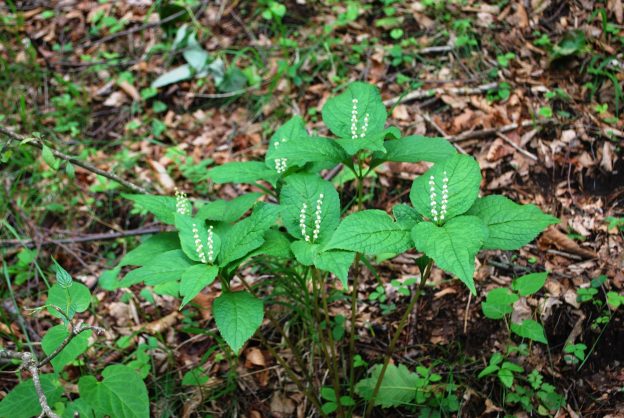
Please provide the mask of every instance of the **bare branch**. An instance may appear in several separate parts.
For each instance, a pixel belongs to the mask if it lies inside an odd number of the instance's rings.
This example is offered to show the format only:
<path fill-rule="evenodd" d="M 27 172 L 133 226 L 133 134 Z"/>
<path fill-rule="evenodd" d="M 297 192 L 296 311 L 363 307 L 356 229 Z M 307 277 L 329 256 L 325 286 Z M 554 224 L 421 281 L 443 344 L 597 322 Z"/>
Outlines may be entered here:
<path fill-rule="evenodd" d="M 51 149 L 52 154 L 58 158 L 59 158 L 81 167 L 96 174 L 103 176 L 118 183 L 135 192 L 143 194 L 148 194 L 149 192 L 144 188 L 128 181 L 116 175 L 101 169 L 89 163 L 72 156 L 53 149 Z M 28 138 L 22 135 L 16 133 L 0 125 L 0 133 L 2 133 L 11 139 L 28 144 L 37 148 L 42 149 L 43 145 L 40 140 Z"/>

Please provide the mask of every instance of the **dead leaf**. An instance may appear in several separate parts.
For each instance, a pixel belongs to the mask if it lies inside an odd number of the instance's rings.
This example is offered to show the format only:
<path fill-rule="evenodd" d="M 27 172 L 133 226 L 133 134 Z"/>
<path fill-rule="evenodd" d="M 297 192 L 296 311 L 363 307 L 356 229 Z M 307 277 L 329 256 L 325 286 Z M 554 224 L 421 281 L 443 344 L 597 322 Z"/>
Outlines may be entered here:
<path fill-rule="evenodd" d="M 253 366 L 266 367 L 266 360 L 261 350 L 255 347 L 253 347 L 246 350 L 246 359 L 245 368 L 252 368 Z"/>
<path fill-rule="evenodd" d="M 270 405 L 270 409 L 273 416 L 277 418 L 282 418 L 291 417 L 294 412 L 296 407 L 293 401 L 282 392 L 276 391 L 273 395 L 271 399 Z"/>
<path fill-rule="evenodd" d="M 124 82 L 119 83 L 119 87 L 129 96 L 135 101 L 140 101 L 141 97 L 137 89 L 132 85 L 126 81 L 122 81 Z"/>
<path fill-rule="evenodd" d="M 544 232 L 538 241 L 539 246 L 545 249 L 547 249 L 554 246 L 557 249 L 588 258 L 596 258 L 597 255 L 594 251 L 583 248 L 577 243 L 565 234 L 561 232 L 555 227 L 551 227 L 545 232 Z"/>
<path fill-rule="evenodd" d="M 132 331 L 136 332 L 139 331 L 143 331 L 153 335 L 161 333 L 172 327 L 178 320 L 182 315 L 178 311 L 174 311 L 166 316 L 158 319 L 149 323 L 136 326 L 132 327 Z"/>

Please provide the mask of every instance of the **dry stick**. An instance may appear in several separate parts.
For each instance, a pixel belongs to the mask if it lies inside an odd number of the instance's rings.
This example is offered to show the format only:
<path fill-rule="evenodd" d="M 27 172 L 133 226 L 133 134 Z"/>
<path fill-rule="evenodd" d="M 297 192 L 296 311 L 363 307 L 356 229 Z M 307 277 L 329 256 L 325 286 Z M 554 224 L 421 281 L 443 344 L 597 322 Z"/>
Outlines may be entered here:
<path fill-rule="evenodd" d="M 364 417 L 368 416 L 372 410 L 376 398 L 379 392 L 386 371 L 397 343 L 403 330 L 407 324 L 409 316 L 416 305 L 418 301 L 430 274 L 433 262 L 429 261 L 424 270 L 419 284 L 406 310 L 400 320 L 399 325 L 391 341 L 386 354 L 386 357 L 371 397 L 365 410 Z"/>
<path fill-rule="evenodd" d="M 51 149 L 52 154 L 58 158 L 59 158 L 81 167 L 96 174 L 100 175 L 117 182 L 129 189 L 135 192 L 143 194 L 149 194 L 149 192 L 144 188 L 127 181 L 116 175 L 98 168 L 91 164 L 80 160 L 74 156 L 68 155 L 56 150 Z M 15 133 L 8 129 L 0 125 L 0 132 L 6 135 L 9 139 L 13 139 L 40 149 L 43 149 L 43 144 L 37 139 L 28 137 Z"/>
<path fill-rule="evenodd" d="M 467 95 L 482 94 L 497 87 L 499 83 L 488 83 L 474 87 L 460 87 L 438 88 L 423 90 L 416 90 L 409 93 L 402 97 L 397 97 L 386 100 L 382 103 L 387 106 L 392 106 L 398 103 L 404 103 L 410 101 L 422 99 L 444 94 L 453 95 Z"/>
<path fill-rule="evenodd" d="M 57 245 L 98 241 L 109 240 L 118 238 L 142 235 L 147 235 L 165 231 L 162 227 L 150 227 L 148 228 L 142 228 L 118 232 L 89 234 L 81 236 L 75 237 L 44 240 L 38 243 L 41 245 Z M 27 240 L 10 239 L 6 240 L 0 240 L 0 247 L 20 245 L 31 248 L 37 244 L 35 240 Z"/>
<path fill-rule="evenodd" d="M 522 154 L 531 159 L 537 162 L 538 158 L 538 157 L 526 150 L 519 146 L 508 137 L 502 133 L 497 131 L 496 135 L 515 149 Z"/>

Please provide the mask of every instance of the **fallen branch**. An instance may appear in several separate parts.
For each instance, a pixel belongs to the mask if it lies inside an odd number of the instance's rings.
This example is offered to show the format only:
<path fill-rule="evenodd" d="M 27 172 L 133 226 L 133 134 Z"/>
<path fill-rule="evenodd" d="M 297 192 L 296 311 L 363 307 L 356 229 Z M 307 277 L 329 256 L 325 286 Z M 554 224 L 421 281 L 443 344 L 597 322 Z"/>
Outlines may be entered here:
<path fill-rule="evenodd" d="M 84 235 L 76 237 L 62 238 L 38 241 L 34 240 L 22 240 L 16 239 L 0 240 L 0 247 L 7 247 L 19 245 L 30 248 L 34 247 L 38 244 L 43 245 L 57 245 L 77 243 L 108 240 L 125 237 L 153 234 L 164 231 L 162 227 L 151 227 L 110 233 L 99 233 Z"/>
<path fill-rule="evenodd" d="M 100 169 L 89 163 L 72 156 L 53 149 L 50 149 L 54 156 L 61 159 L 83 168 L 96 174 L 100 175 L 116 182 L 135 192 L 143 194 L 150 194 L 145 188 L 134 184 L 116 175 L 101 169 Z M 10 138 L 5 147 L 9 144 L 12 139 L 35 147 L 39 149 L 43 149 L 43 145 L 41 141 L 35 138 L 30 138 L 16 133 L 0 125 L 0 132 Z"/>
<path fill-rule="evenodd" d="M 387 106 L 392 106 L 398 103 L 402 103 L 431 97 L 433 96 L 446 94 L 449 95 L 467 95 L 482 94 L 498 86 L 498 83 L 489 83 L 474 87 L 460 87 L 438 88 L 423 90 L 415 90 L 405 95 L 386 100 L 382 103 Z"/>
<path fill-rule="evenodd" d="M 0 347 L 0 359 L 17 360 L 22 363 L 17 370 L 26 369 L 31 375 L 40 406 L 42 410 L 40 417 L 46 416 L 49 418 L 60 418 L 60 416 L 53 412 L 48 403 L 47 398 L 41 384 L 40 375 L 40 369 L 56 357 L 71 341 L 75 337 L 84 331 L 91 330 L 100 335 L 104 333 L 104 329 L 96 326 L 89 326 L 81 323 L 76 327 L 70 322 L 71 331 L 64 341 L 49 355 L 41 361 L 37 361 L 36 357 L 30 352 L 21 352 L 5 349 Z M 56 309 L 61 312 L 60 309 Z"/>

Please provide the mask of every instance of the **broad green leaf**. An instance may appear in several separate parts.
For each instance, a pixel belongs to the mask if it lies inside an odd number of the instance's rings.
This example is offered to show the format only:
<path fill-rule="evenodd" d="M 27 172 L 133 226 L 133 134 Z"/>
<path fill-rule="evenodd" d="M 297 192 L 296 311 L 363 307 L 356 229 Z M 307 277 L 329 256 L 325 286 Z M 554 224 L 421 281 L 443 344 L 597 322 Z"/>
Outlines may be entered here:
<path fill-rule="evenodd" d="M 123 287 L 129 287 L 135 284 L 142 282 L 149 285 L 156 285 L 179 279 L 184 271 L 189 267 L 194 264 L 191 260 L 187 258 L 181 250 L 172 250 L 166 252 L 155 258 L 149 263 L 137 269 L 133 270 L 126 274 L 124 278 L 116 284 L 118 288 Z"/>
<path fill-rule="evenodd" d="M 42 157 L 43 159 L 46 163 L 51 168 L 55 170 L 58 170 L 60 163 L 59 161 L 54 155 L 50 148 L 43 144 L 42 149 Z"/>
<path fill-rule="evenodd" d="M 275 131 L 269 140 L 265 157 L 265 162 L 268 167 L 273 169 L 275 166 L 275 159 L 278 158 L 275 154 L 279 150 L 282 145 L 304 142 L 308 135 L 303 119 L 299 116 L 295 115 L 288 121 Z"/>
<path fill-rule="evenodd" d="M 352 82 L 347 88 L 344 93 L 327 101 L 322 110 L 322 117 L 324 122 L 333 134 L 341 138 L 363 138 L 369 135 L 383 130 L 387 117 L 386 109 L 383 103 L 378 89 L 373 85 L 361 82 Z"/>
<path fill-rule="evenodd" d="M 414 135 L 395 140 L 385 141 L 384 146 L 387 152 L 385 156 L 380 157 L 387 161 L 402 162 L 407 162 L 412 163 L 424 161 L 439 163 L 456 154 L 456 150 L 446 139 L 436 137 L 432 138 L 418 135 Z"/>
<path fill-rule="evenodd" d="M 234 224 L 222 237 L 220 265 L 223 266 L 246 256 L 264 243 L 264 235 L 269 228 L 274 224 L 280 210 L 277 206 L 268 204 L 260 203 L 255 208 L 253 213 L 248 217 Z"/>
<path fill-rule="evenodd" d="M 82 332 L 73 338 L 58 355 L 51 360 L 51 363 L 57 373 L 62 371 L 65 366 L 73 361 L 86 351 L 89 345 L 89 338 L 92 332 L 88 330 Z M 43 350 L 46 355 L 53 353 L 70 334 L 67 326 L 59 324 L 49 329 L 46 333 L 41 341 L 41 345 Z"/>
<path fill-rule="evenodd" d="M 499 370 L 499 366 L 490 364 L 492 365 L 489 365 L 479 373 L 478 378 L 481 378 L 492 374 Z"/>
<path fill-rule="evenodd" d="M 195 218 L 201 220 L 207 220 L 231 223 L 236 221 L 242 217 L 256 202 L 262 195 L 261 193 L 247 193 L 228 201 L 221 199 L 206 203 L 204 206 L 200 207 Z"/>
<path fill-rule="evenodd" d="M 10 391 L 0 402 L 0 417 L 13 418 L 30 418 L 40 416 L 42 410 L 39 401 L 32 379 L 28 379 L 21 382 Z M 42 374 L 40 377 L 41 386 L 46 396 L 49 405 L 53 405 L 60 401 L 64 390 L 56 375 L 48 374 Z"/>
<path fill-rule="evenodd" d="M 497 375 L 502 384 L 508 388 L 511 388 L 513 384 L 514 378 L 513 372 L 511 370 L 507 369 L 500 368 L 498 371 Z"/>
<path fill-rule="evenodd" d="M 373 152 L 377 152 L 378 155 L 384 155 L 386 151 L 384 147 L 384 141 L 388 135 L 394 135 L 394 126 L 381 131 L 373 133 L 368 133 L 365 137 L 351 138 L 343 138 L 338 140 L 337 142 L 349 156 L 355 155 L 359 150 L 368 150 Z"/>
<path fill-rule="evenodd" d="M 348 158 L 348 156 L 344 149 L 339 145 L 340 141 L 319 137 L 308 137 L 298 140 L 275 143 L 278 146 L 271 149 L 271 159 L 266 162 L 272 168 L 277 168 L 277 164 L 276 159 L 286 159 L 287 167 L 296 166 L 300 167 L 308 163 L 327 163 L 335 165 Z"/>
<path fill-rule="evenodd" d="M 281 191 L 280 198 L 281 215 L 286 229 L 291 235 L 300 240 L 305 238 L 302 233 L 301 221 L 304 216 L 305 234 L 310 242 L 325 243 L 332 235 L 340 221 L 340 203 L 338 194 L 331 183 L 314 174 L 295 174 L 287 177 L 286 182 Z M 314 234 L 317 219 L 320 219 L 320 229 L 318 229 L 318 235 L 315 240 Z M 319 199 L 321 203 L 319 213 L 318 208 Z"/>
<path fill-rule="evenodd" d="M 416 395 L 416 391 L 419 385 L 419 376 L 415 373 L 411 372 L 403 365 L 397 366 L 393 364 L 389 364 L 384 375 L 380 388 L 374 402 L 374 406 L 380 406 L 383 408 L 394 407 L 413 403 Z M 382 369 L 382 364 L 377 364 L 372 369 L 370 378 L 363 379 L 358 382 L 355 389 L 358 394 L 365 400 L 370 400 Z"/>
<path fill-rule="evenodd" d="M 63 288 L 59 285 L 55 284 L 49 289 L 48 294 L 47 304 L 55 306 L 61 309 L 67 316 L 71 320 L 75 315 L 75 313 L 86 311 L 90 305 L 91 297 L 89 289 L 81 283 L 75 282 L 70 288 Z M 58 311 L 52 308 L 48 308 L 48 311 L 57 318 L 64 318 Z"/>
<path fill-rule="evenodd" d="M 152 236 L 147 239 L 125 255 L 119 263 L 119 267 L 128 265 L 141 266 L 148 264 L 162 253 L 180 248 L 180 241 L 176 232 L 164 232 Z"/>
<path fill-rule="evenodd" d="M 98 418 L 106 416 L 118 418 L 149 418 L 149 400 L 146 386 L 136 371 L 124 365 L 112 365 L 105 368 L 102 373 L 102 381 L 100 382 L 93 376 L 82 376 L 78 383 L 80 396 L 92 407 Z"/>
<path fill-rule="evenodd" d="M 262 301 L 258 299 L 246 292 L 232 292 L 226 291 L 214 300 L 212 309 L 216 324 L 221 334 L 227 343 L 234 352 L 238 353 L 245 343 L 256 331 L 262 323 L 264 315 Z"/>
<path fill-rule="evenodd" d="M 534 273 L 523 276 L 516 279 L 512 282 L 512 288 L 517 291 L 520 296 L 527 296 L 535 293 L 542 288 L 547 278 L 548 274 L 546 271 L 542 273 Z"/>
<path fill-rule="evenodd" d="M 400 253 L 411 247 L 410 233 L 402 228 L 400 224 L 396 223 L 386 212 L 379 210 L 364 210 L 350 215 L 344 218 L 332 236 L 325 249 L 339 249 L 371 255 L 376 255 L 386 253 Z"/>
<path fill-rule="evenodd" d="M 523 338 L 527 338 L 534 341 L 543 343 L 548 344 L 542 325 L 538 322 L 530 319 L 526 319 L 519 324 L 517 323 L 511 323 L 511 331 Z"/>
<path fill-rule="evenodd" d="M 262 254 L 263 255 L 287 259 L 292 257 L 292 255 L 290 247 L 291 243 L 285 234 L 278 230 L 274 229 L 270 229 L 265 233 L 263 244 L 249 255 L 250 257 Z"/>
<path fill-rule="evenodd" d="M 219 253 L 221 245 L 221 241 L 218 235 L 213 231 L 211 232 L 204 222 L 190 216 L 177 213 L 175 215 L 175 225 L 179 232 L 179 237 L 182 250 L 189 259 L 199 262 L 212 264 L 216 259 Z M 211 247 L 209 238 L 211 236 L 212 247 Z"/>
<path fill-rule="evenodd" d="M 487 236 L 487 229 L 477 216 L 461 216 L 450 220 L 441 226 L 428 222 L 419 223 L 412 230 L 411 235 L 417 249 L 433 259 L 439 267 L 457 276 L 470 289 L 471 293 L 476 294 L 473 276 L 475 265 L 475 257 Z"/>
<path fill-rule="evenodd" d="M 478 163 L 471 157 L 464 155 L 458 154 L 436 164 L 422 175 L 414 180 L 410 193 L 410 198 L 414 207 L 422 216 L 433 219 L 432 208 L 434 199 L 436 209 L 440 214 L 443 204 L 443 187 L 445 175 L 448 180 L 448 199 L 445 221 L 465 213 L 472 205 L 478 195 L 481 179 L 481 173 Z M 432 186 L 436 196 L 432 196 Z"/>
<path fill-rule="evenodd" d="M 541 212 L 539 208 L 533 205 L 520 205 L 503 196 L 497 195 L 491 195 L 477 200 L 468 213 L 480 217 L 489 229 L 489 236 L 484 245 L 484 249 L 495 249 L 512 250 L 517 249 L 529 243 L 548 226 L 559 223 L 559 219 Z"/>
<path fill-rule="evenodd" d="M 412 207 L 408 205 L 404 204 L 396 204 L 392 209 L 393 214 L 398 224 L 404 229 L 410 230 L 418 223 L 422 222 L 423 220 L 422 216 Z"/>
<path fill-rule="evenodd" d="M 350 266 L 352 265 L 355 257 L 355 253 L 346 251 L 334 250 L 329 251 L 323 251 L 317 254 L 314 261 L 314 265 L 321 270 L 333 273 L 341 282 L 344 288 L 348 289 L 348 274 Z"/>
<path fill-rule="evenodd" d="M 56 278 L 57 284 L 63 288 L 68 288 L 72 286 L 73 282 L 71 275 L 53 258 L 52 259 L 54 263 L 55 267 Z"/>
<path fill-rule="evenodd" d="M 308 266 L 314 265 L 320 270 L 332 273 L 339 279 L 345 288 L 347 288 L 348 282 L 348 272 L 350 267 L 354 260 L 355 253 L 347 251 L 336 250 L 322 251 L 320 245 L 309 243 L 305 241 L 296 241 L 291 244 L 292 251 L 297 261 L 303 265 Z"/>
<path fill-rule="evenodd" d="M 187 304 L 207 286 L 211 284 L 218 275 L 218 268 L 215 266 L 211 266 L 204 264 L 198 264 L 188 268 L 181 276 L 181 281 L 179 290 L 181 295 L 183 298 L 180 308 L 181 309 Z"/>
<path fill-rule="evenodd" d="M 176 198 L 169 196 L 143 195 L 135 194 L 121 194 L 125 198 L 131 200 L 139 207 L 146 210 L 154 215 L 157 219 L 166 224 L 173 225 L 174 223 L 174 215 L 176 212 Z"/>
<path fill-rule="evenodd" d="M 278 173 L 268 167 L 264 163 L 257 161 L 247 161 L 245 162 L 231 162 L 215 167 L 208 171 L 208 176 L 213 182 L 218 184 L 225 183 L 239 183 L 254 184 L 260 180 L 264 180 L 272 184 L 276 182 L 279 177 Z"/>
<path fill-rule="evenodd" d="M 62 418 L 88 417 L 91 417 L 93 414 L 93 410 L 89 404 L 82 398 L 78 398 L 70 402 L 65 405 L 65 409 L 63 412 Z"/>
<path fill-rule="evenodd" d="M 491 319 L 501 319 L 506 315 L 512 313 L 513 310 L 512 305 L 519 299 L 517 295 L 511 292 L 506 288 L 496 288 L 489 291 L 484 302 L 482 304 L 482 309 L 485 316 Z"/>

